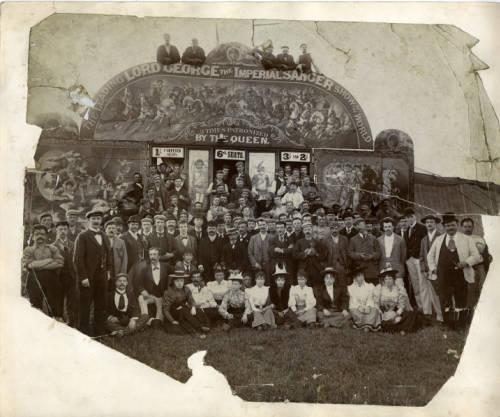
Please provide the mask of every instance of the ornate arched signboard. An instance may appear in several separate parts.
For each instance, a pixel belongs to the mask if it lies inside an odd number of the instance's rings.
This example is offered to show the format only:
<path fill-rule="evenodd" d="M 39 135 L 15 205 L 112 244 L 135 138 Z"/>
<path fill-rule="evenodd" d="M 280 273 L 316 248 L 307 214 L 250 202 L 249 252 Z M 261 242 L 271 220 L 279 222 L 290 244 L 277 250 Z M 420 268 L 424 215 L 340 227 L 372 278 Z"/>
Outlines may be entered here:
<path fill-rule="evenodd" d="M 129 140 L 149 142 L 206 145 L 221 143 L 230 146 L 266 146 L 296 148 L 327 148 L 349 150 L 373 150 L 374 144 L 370 128 L 365 115 L 355 98 L 339 84 L 321 74 L 305 74 L 294 71 L 265 70 L 245 63 L 234 63 L 228 59 L 227 63 L 221 62 L 198 67 L 181 64 L 165 66 L 158 63 L 148 63 L 135 66 L 124 71 L 105 84 L 94 98 L 96 104 L 82 125 L 80 135 L 82 139 L 107 140 Z M 233 46 L 226 48 L 226 56 L 231 57 L 230 51 L 237 48 Z"/>

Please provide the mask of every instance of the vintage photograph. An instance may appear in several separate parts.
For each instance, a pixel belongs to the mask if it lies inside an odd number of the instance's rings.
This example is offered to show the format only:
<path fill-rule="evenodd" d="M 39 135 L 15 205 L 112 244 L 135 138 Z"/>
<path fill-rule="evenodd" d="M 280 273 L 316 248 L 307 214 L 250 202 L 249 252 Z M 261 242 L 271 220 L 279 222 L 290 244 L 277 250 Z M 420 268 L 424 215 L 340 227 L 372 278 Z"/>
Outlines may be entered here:
<path fill-rule="evenodd" d="M 478 303 L 492 262 L 481 216 L 500 213 L 499 124 L 478 73 L 488 67 L 471 50 L 478 40 L 459 28 L 446 25 L 180 18 L 55 13 L 32 27 L 30 34 L 27 121 L 42 129 L 32 165 L 25 173 L 23 246 L 20 296 L 32 307 L 99 343 L 185 383 L 190 377 L 187 360 L 196 351 L 207 351 L 205 362 L 226 376 L 233 394 L 246 401 L 426 406 L 456 371 Z M 470 171 L 452 169 L 447 157 L 437 166 L 430 157 L 449 152 L 451 160 L 464 149 L 476 159 Z M 482 123 L 483 131 L 498 133 L 476 139 L 472 127 Z"/>

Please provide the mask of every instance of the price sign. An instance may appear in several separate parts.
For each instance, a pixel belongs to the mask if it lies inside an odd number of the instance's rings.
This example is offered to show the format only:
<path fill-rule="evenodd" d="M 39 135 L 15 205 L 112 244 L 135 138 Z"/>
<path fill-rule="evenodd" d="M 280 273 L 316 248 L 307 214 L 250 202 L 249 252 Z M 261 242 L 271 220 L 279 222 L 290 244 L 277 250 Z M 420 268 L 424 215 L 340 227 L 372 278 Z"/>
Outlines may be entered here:
<path fill-rule="evenodd" d="M 281 161 L 286 162 L 301 162 L 306 163 L 310 162 L 310 153 L 306 152 L 281 152 Z"/>
<path fill-rule="evenodd" d="M 177 158 L 184 158 L 184 148 L 176 147 L 153 147 L 152 150 L 152 157 Z"/>
<path fill-rule="evenodd" d="M 216 149 L 215 152 L 215 159 L 230 160 L 236 160 L 245 161 L 245 151 L 236 150 L 224 149 Z"/>

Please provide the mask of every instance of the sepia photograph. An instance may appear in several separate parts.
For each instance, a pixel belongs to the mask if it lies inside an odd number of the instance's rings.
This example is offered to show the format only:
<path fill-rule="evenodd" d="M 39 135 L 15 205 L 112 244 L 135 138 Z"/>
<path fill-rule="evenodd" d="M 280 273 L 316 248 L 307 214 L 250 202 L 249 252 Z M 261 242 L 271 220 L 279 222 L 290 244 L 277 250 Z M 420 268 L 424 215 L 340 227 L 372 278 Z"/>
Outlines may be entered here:
<path fill-rule="evenodd" d="M 22 225 L 17 231 L 20 268 L 8 278 L 19 283 L 18 301 L 96 348 L 116 352 L 183 383 L 191 381 L 196 352 L 204 352 L 203 362 L 225 377 L 232 395 L 249 402 L 366 405 L 426 407 L 455 374 L 487 287 L 496 281 L 491 271 L 499 256 L 491 248 L 498 230 L 488 229 L 484 216 L 498 216 L 500 201 L 500 123 L 480 75 L 490 67 L 473 50 L 480 39 L 456 25 L 245 18 L 174 17 L 165 12 L 160 16 L 129 16 L 125 14 L 53 12 L 30 27 L 27 54 L 26 122 L 39 128 L 37 141 L 24 166 Z"/>

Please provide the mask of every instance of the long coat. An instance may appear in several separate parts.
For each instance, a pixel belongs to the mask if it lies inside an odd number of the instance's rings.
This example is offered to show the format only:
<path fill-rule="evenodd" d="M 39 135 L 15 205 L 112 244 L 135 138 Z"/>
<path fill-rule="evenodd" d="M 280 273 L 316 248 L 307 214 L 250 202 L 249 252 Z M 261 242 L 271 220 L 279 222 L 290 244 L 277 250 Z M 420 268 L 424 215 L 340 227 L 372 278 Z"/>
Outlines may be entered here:
<path fill-rule="evenodd" d="M 114 237 L 111 243 L 111 247 L 113 259 L 113 273 L 115 277 L 119 273 L 127 273 L 128 269 L 127 270 L 128 262 L 128 256 L 125 243 L 122 239 L 118 237 Z"/>
<path fill-rule="evenodd" d="M 405 241 L 406 245 L 407 253 L 407 258 L 414 258 L 419 259 L 420 253 L 420 248 L 421 240 L 426 236 L 427 232 L 426 227 L 422 224 L 417 222 L 413 228 L 411 235 L 409 234 L 410 228 L 403 232 L 403 237 Z"/>
<path fill-rule="evenodd" d="M 293 257 L 294 251 L 294 243 L 293 239 L 284 235 L 283 241 L 280 240 L 277 234 L 270 239 L 268 251 L 269 251 L 269 257 L 272 263 L 273 268 L 275 268 L 277 263 L 281 263 L 285 266 L 288 273 L 293 273 L 295 264 Z M 275 252 L 276 247 L 284 250 L 284 254 Z"/>

